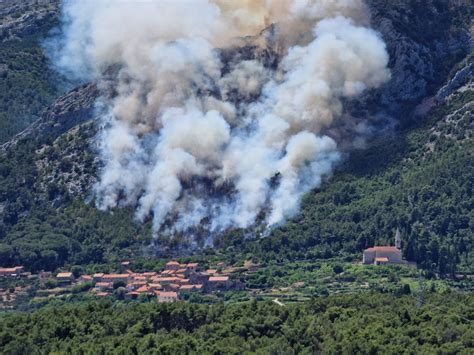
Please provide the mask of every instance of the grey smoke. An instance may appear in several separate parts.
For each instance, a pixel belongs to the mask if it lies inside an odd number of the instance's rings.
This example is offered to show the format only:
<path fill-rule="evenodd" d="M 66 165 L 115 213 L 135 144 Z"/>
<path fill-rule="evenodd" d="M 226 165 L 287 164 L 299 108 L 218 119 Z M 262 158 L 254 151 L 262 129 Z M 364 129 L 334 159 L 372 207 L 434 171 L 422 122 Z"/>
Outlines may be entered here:
<path fill-rule="evenodd" d="M 136 218 L 141 221 L 152 215 L 154 231 L 185 231 L 198 225 L 206 218 L 212 230 L 219 231 L 232 227 L 247 227 L 255 223 L 258 215 L 264 210 L 267 226 L 275 225 L 297 213 L 302 194 L 320 185 L 323 179 L 329 176 L 340 157 L 337 140 L 326 135 L 343 112 L 342 100 L 357 96 L 367 89 L 378 87 L 389 79 L 388 58 L 384 43 L 378 34 L 367 27 L 368 19 L 363 2 L 346 0 L 226 1 L 222 0 L 96 1 L 65 1 L 63 8 L 65 18 L 61 37 L 53 39 L 51 48 L 57 69 L 75 78 L 96 79 L 101 87 L 110 91 L 110 68 L 116 66 L 116 73 L 112 81 L 113 94 L 101 98 L 103 129 L 98 135 L 104 165 L 95 188 L 98 208 L 105 209 L 126 205 L 136 206 Z M 256 60 L 241 60 L 225 71 L 219 51 L 236 45 L 238 37 L 258 34 L 273 22 L 277 24 L 277 41 L 282 57 L 278 68 L 272 70 Z M 230 99 L 236 92 L 240 98 L 239 102 Z"/>

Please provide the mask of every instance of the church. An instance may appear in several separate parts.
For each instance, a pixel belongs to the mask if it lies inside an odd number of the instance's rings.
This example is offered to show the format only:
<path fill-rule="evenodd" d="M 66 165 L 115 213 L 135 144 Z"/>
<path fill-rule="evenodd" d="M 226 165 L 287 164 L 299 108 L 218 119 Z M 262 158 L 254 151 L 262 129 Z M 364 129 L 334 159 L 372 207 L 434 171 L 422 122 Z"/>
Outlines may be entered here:
<path fill-rule="evenodd" d="M 403 263 L 402 257 L 401 246 L 401 236 L 398 228 L 395 235 L 395 246 L 377 246 L 366 249 L 363 253 L 363 264 L 370 264 L 379 265 L 392 264 Z"/>

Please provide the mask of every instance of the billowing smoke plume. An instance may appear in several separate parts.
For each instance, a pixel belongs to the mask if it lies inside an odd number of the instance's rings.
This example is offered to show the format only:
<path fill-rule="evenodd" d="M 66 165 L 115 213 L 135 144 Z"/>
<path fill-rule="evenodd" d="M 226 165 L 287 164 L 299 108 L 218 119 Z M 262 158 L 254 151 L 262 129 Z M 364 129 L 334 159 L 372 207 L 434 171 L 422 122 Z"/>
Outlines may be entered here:
<path fill-rule="evenodd" d="M 64 73 L 77 78 L 97 80 L 104 93 L 100 101 L 103 129 L 99 135 L 103 168 L 95 188 L 98 206 L 103 209 L 124 205 L 135 205 L 138 221 L 153 216 L 155 231 L 186 231 L 204 222 L 210 230 L 217 231 L 232 227 L 248 227 L 261 217 L 271 227 L 297 212 L 301 195 L 320 184 L 340 158 L 337 141 L 327 134 L 343 112 L 343 101 L 358 95 L 368 88 L 378 87 L 389 78 L 385 45 L 377 33 L 367 27 L 368 21 L 363 4 L 357 0 L 167 0 L 145 1 L 79 0 L 65 2 L 63 35 L 53 42 L 55 63 Z M 265 60 L 265 56 L 242 54 L 242 41 L 253 41 L 250 47 L 257 53 L 270 43 L 277 63 Z"/>

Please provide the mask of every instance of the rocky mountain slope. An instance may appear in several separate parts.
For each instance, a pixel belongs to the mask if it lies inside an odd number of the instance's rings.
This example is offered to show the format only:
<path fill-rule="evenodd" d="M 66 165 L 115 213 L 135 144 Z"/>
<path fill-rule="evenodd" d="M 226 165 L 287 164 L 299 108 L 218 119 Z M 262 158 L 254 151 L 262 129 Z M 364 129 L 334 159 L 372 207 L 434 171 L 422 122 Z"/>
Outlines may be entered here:
<path fill-rule="evenodd" d="M 272 232 L 271 236 L 260 241 L 242 241 L 258 234 L 253 231 L 232 231 L 216 239 L 216 245 L 232 252 L 236 247 L 265 259 L 323 257 L 350 255 L 375 242 L 387 242 L 395 228 L 400 226 L 405 237 L 404 252 L 428 268 L 444 272 L 466 267 L 472 259 L 472 175 L 465 168 L 472 160 L 472 82 L 473 60 L 469 53 L 472 49 L 472 28 L 469 3 L 462 1 L 399 1 L 388 4 L 384 1 L 370 0 L 368 4 L 372 14 L 372 26 L 382 34 L 388 47 L 392 80 L 382 88 L 369 92 L 356 101 L 347 103 L 347 111 L 356 116 L 370 117 L 375 132 L 364 149 L 352 152 L 333 180 L 320 190 L 306 196 L 300 216 Z M 20 133 L 13 135 L 22 125 L 11 125 L 12 118 L 27 114 L 31 121 L 37 109 L 12 111 L 0 121 L 9 130 L 9 138 L 0 149 L 0 258 L 7 263 L 24 263 L 33 268 L 54 268 L 65 263 L 103 262 L 119 256 L 142 253 L 150 237 L 149 224 L 137 225 L 128 209 L 117 209 L 112 214 L 97 211 L 91 201 L 91 191 L 98 169 L 94 140 L 98 127 L 93 110 L 98 88 L 92 83 L 78 87 L 57 99 L 37 120 Z M 0 6 L 2 40 L 7 44 L 32 40 L 38 42 L 39 38 L 28 39 L 36 25 L 57 15 L 57 2 L 31 2 L 25 15 L 15 16 L 26 9 L 16 1 L 14 6 Z M 190 241 L 179 235 L 170 240 L 163 238 L 159 243 L 162 250 L 192 251 Z M 270 65 L 278 60 L 278 51 L 267 41 L 267 48 L 256 55 L 264 56 Z M 50 88 L 40 101 L 40 107 L 59 91 L 50 86 L 49 78 L 40 78 L 42 86 Z M 227 58 L 251 53 L 252 43 L 247 41 L 236 53 L 222 53 Z M 441 183 L 450 190 L 441 192 L 433 188 Z M 27 95 L 21 91 L 16 94 L 21 102 Z"/>

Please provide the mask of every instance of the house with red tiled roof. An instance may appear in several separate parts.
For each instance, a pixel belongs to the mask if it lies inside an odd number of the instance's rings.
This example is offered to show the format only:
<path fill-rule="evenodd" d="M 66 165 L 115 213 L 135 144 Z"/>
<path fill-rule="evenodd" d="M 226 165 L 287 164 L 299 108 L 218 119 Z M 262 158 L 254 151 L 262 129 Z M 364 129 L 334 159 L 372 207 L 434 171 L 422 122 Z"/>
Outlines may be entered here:
<path fill-rule="evenodd" d="M 133 279 L 137 281 L 146 281 L 147 279 L 147 277 L 143 275 L 137 275 L 133 276 Z"/>
<path fill-rule="evenodd" d="M 210 289 L 226 289 L 230 288 L 231 284 L 230 283 L 229 276 L 211 276 L 213 277 L 209 277 L 207 284 Z"/>
<path fill-rule="evenodd" d="M 179 300 L 179 296 L 177 292 L 169 291 L 170 292 L 161 291 L 157 291 L 156 293 L 158 301 L 158 302 L 162 303 L 171 302 L 175 302 Z"/>
<path fill-rule="evenodd" d="M 157 281 L 157 282 L 163 285 L 174 283 L 178 283 L 180 279 L 176 277 L 163 277 L 155 280 Z"/>
<path fill-rule="evenodd" d="M 0 268 L 0 277 L 18 277 L 24 271 L 24 267 L 22 266 L 14 266 L 16 267 L 6 268 Z"/>
<path fill-rule="evenodd" d="M 202 291 L 203 287 L 203 285 L 201 284 L 192 284 L 190 285 L 182 285 L 180 288 L 180 292 L 195 292 Z"/>
<path fill-rule="evenodd" d="M 131 281 L 133 282 L 128 282 L 126 286 L 127 290 L 132 291 L 133 291 L 147 284 L 146 281 Z"/>
<path fill-rule="evenodd" d="M 142 293 L 150 293 L 152 291 L 150 287 L 148 285 L 144 285 L 142 286 L 137 289 L 136 288 L 136 292 L 141 294 Z"/>

